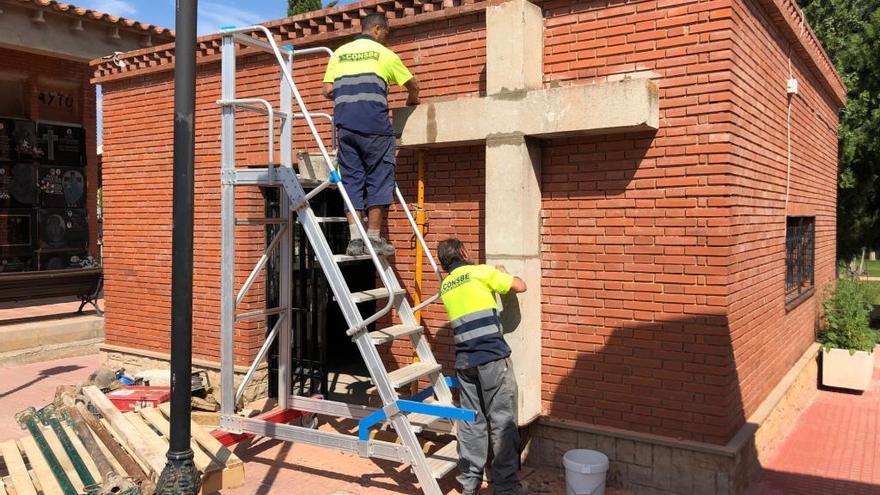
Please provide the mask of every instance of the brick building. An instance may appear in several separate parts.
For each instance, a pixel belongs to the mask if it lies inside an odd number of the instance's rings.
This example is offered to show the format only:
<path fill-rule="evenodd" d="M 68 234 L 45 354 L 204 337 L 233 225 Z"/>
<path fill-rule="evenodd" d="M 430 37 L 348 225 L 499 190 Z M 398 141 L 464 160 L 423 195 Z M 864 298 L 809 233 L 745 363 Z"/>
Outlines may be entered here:
<path fill-rule="evenodd" d="M 173 35 L 169 30 L 51 0 L 2 0 L 0 4 L 0 273 L 79 268 L 78 261 L 88 255 L 99 255 L 96 189 L 99 181 L 96 145 L 96 91 L 90 80 L 89 60 L 113 53 L 172 41 Z"/>
<path fill-rule="evenodd" d="M 463 239 L 482 261 L 504 262 L 533 288 L 520 299 L 510 334 L 521 391 L 521 419 L 532 424 L 531 460 L 556 463 L 564 448 L 597 446 L 612 457 L 612 479 L 624 485 L 678 493 L 740 493 L 766 440 L 757 438 L 786 374 L 809 356 L 822 289 L 834 278 L 835 248 L 837 112 L 844 102 L 845 88 L 793 0 L 507 1 L 369 1 L 267 23 L 282 44 L 338 46 L 357 31 L 357 18 L 369 11 L 385 12 L 393 27 L 388 43 L 421 80 L 423 105 L 403 110 L 404 92 L 392 92 L 395 126 L 401 132 L 397 177 L 405 196 L 415 199 L 418 149 L 424 159 L 429 244 L 453 234 Z M 106 316 L 105 360 L 132 368 L 166 361 L 169 344 L 173 47 L 161 46 L 124 54 L 124 66 L 95 60 L 93 81 L 104 87 L 104 144 Z M 219 79 L 219 36 L 201 38 L 197 93 L 195 306 L 194 315 L 195 363 L 215 370 L 219 352 Z M 255 54 L 240 65 L 239 96 L 276 95 L 278 80 L 270 58 Z M 320 94 L 323 58 L 298 58 L 294 75 L 312 112 L 331 110 Z M 264 121 L 242 115 L 239 163 L 266 162 Z M 412 285 L 414 250 L 400 211 L 392 210 L 388 237 L 399 247 L 395 265 Z M 441 306 L 433 305 L 424 314 L 435 353 L 449 365 L 453 348 Z M 261 346 L 266 327 L 255 323 L 237 326 L 235 353 L 243 372 Z M 264 227 L 243 225 L 238 233 L 242 280 L 262 251 Z M 239 192 L 237 202 L 259 217 L 264 207 L 260 194 Z M 390 347 L 385 358 L 400 364 L 410 359 L 409 349 Z M 295 140 L 301 150 L 312 146 L 300 125 Z M 246 302 L 253 310 L 264 306 L 259 294 Z M 436 281 L 427 278 L 424 293 L 438 290 Z"/>

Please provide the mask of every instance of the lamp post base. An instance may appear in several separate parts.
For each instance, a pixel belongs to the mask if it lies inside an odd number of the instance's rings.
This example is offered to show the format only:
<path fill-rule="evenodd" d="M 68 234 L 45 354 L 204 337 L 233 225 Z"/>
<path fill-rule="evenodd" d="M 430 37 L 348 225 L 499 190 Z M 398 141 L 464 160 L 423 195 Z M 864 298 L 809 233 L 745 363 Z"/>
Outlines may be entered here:
<path fill-rule="evenodd" d="M 156 491 L 156 495 L 195 495 L 199 492 L 201 480 L 201 476 L 194 463 L 192 457 L 192 452 L 189 452 L 189 458 L 169 459 L 158 480 Z"/>

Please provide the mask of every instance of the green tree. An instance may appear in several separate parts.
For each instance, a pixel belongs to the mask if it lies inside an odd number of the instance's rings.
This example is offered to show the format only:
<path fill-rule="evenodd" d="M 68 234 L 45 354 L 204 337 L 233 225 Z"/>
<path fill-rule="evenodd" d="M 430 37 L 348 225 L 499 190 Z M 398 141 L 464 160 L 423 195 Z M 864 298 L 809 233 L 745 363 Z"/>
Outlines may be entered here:
<path fill-rule="evenodd" d="M 337 4 L 338 0 L 333 0 L 324 5 L 321 0 L 288 0 L 288 16 L 292 16 L 324 8 L 334 7 Z"/>
<path fill-rule="evenodd" d="M 880 247 L 880 0 L 799 0 L 806 16 L 835 65 L 847 87 L 848 104 L 841 114 L 839 134 L 838 231 L 838 256 L 847 258 L 860 251 L 863 246 Z"/>

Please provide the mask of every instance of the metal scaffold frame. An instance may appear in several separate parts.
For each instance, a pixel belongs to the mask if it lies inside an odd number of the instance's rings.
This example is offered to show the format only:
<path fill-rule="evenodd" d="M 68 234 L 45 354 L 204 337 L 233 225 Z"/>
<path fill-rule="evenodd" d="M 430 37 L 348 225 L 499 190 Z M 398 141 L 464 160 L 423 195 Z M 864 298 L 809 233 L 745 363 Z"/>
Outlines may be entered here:
<path fill-rule="evenodd" d="M 322 446 L 411 465 L 425 494 L 440 495 L 437 480 L 456 467 L 458 458 L 456 442 L 447 444 L 429 457 L 425 455 L 416 434 L 424 430 L 451 432 L 454 421 L 474 421 L 477 412 L 453 406 L 450 388 L 456 381 L 444 377 L 414 314 L 439 298 L 437 293 L 412 308 L 391 265 L 366 241 L 367 255 L 354 257 L 332 253 L 320 224 L 308 201 L 317 195 L 335 188 L 349 212 L 353 206 L 312 117 L 332 118 L 330 114 L 310 114 L 292 76 L 295 56 L 333 53 L 329 48 L 319 47 L 296 50 L 290 46 L 279 48 L 270 30 L 262 25 L 222 30 L 221 81 L 221 185 L 221 428 L 232 433 L 246 433 Z M 384 407 L 375 408 L 291 394 L 292 315 L 291 299 L 292 235 L 299 222 L 349 327 L 346 332 L 358 347 Z M 358 436 L 354 436 L 236 415 L 236 407 L 256 369 L 276 338 L 279 346 L 278 381 L 278 406 L 280 410 L 358 419 Z M 235 269 L 236 186 L 280 187 L 281 218 L 262 218 L 261 222 L 280 226 L 240 288 L 236 292 Z M 239 43 L 273 55 L 280 69 L 279 111 L 265 98 L 236 98 L 236 54 Z M 268 139 L 268 164 L 263 168 L 240 168 L 236 166 L 236 111 L 256 112 L 267 115 Z M 234 342 L 235 322 L 277 315 L 277 319 L 238 388 L 234 387 Z M 309 180 L 299 177 L 293 167 L 293 125 L 296 118 L 303 119 L 329 171 L 327 180 Z M 279 306 L 238 314 L 237 308 L 272 255 L 279 253 Z M 351 293 L 338 263 L 371 259 L 382 285 L 376 289 Z M 392 371 L 386 370 L 376 346 L 397 339 L 410 340 L 419 361 Z M 441 281 L 441 273 L 397 185 L 394 194 L 433 271 Z M 399 437 L 399 443 L 370 439 L 369 428 L 384 423 L 393 427 Z M 427 377 L 432 386 L 405 400 L 399 397 L 397 389 Z M 381 299 L 387 300 L 380 310 L 364 319 L 356 304 Z M 370 332 L 368 328 L 395 309 L 400 324 Z M 275 164 L 275 121 L 279 121 L 280 163 Z M 360 218 L 355 218 L 355 226 L 363 239 L 368 237 Z"/>

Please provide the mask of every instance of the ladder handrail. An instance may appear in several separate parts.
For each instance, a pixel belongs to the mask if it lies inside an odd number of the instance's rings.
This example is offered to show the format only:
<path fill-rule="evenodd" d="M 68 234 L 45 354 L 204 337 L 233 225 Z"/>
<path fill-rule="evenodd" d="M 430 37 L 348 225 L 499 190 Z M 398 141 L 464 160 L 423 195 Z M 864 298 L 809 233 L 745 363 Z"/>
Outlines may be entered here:
<path fill-rule="evenodd" d="M 221 106 L 227 106 L 238 107 L 266 114 L 268 117 L 268 127 L 269 131 L 268 142 L 268 162 L 270 168 L 274 167 L 274 120 L 276 113 L 283 119 L 287 118 L 285 114 L 275 112 L 271 105 L 267 100 L 259 98 L 237 98 L 232 100 L 219 99 L 216 103 Z M 254 104 L 264 106 L 265 110 L 249 106 Z"/>
<path fill-rule="evenodd" d="M 313 112 L 310 114 L 314 117 L 319 117 L 328 119 L 330 123 L 331 127 L 331 138 L 332 148 L 335 152 L 337 148 L 336 137 L 336 129 L 334 123 L 334 119 L 332 115 L 328 113 L 320 112 Z M 293 113 L 293 119 L 299 118 L 303 117 L 303 113 Z"/>
<path fill-rule="evenodd" d="M 426 242 L 425 238 L 419 230 L 417 225 L 405 200 L 397 184 L 395 184 L 395 194 L 402 207 L 406 217 L 413 230 L 418 241 L 421 245 L 435 274 L 437 275 L 439 284 L 437 293 L 422 302 L 413 308 L 414 312 L 418 311 L 429 305 L 438 299 L 440 295 L 440 291 L 439 287 L 442 286 L 443 277 Z"/>
<path fill-rule="evenodd" d="M 302 112 L 305 120 L 330 172 L 330 177 L 318 188 L 323 189 L 336 182 L 337 175 L 327 150 L 301 95 L 298 90 L 291 74 L 271 31 L 267 27 L 259 25 L 246 27 L 221 30 L 222 35 L 241 38 L 235 34 L 243 34 L 247 32 L 260 31 L 264 34 L 295 100 Z M 390 312 L 394 304 L 395 296 L 391 283 L 372 244 L 362 223 L 357 214 L 351 213 L 359 235 L 368 242 L 364 243 L 378 274 L 387 293 L 387 301 L 384 307 L 368 318 L 362 321 L 358 329 L 365 329 L 371 324 Z M 355 212 L 352 202 L 343 185 L 340 181 L 337 188 L 348 211 Z M 292 49 L 287 53 L 296 53 Z"/>

